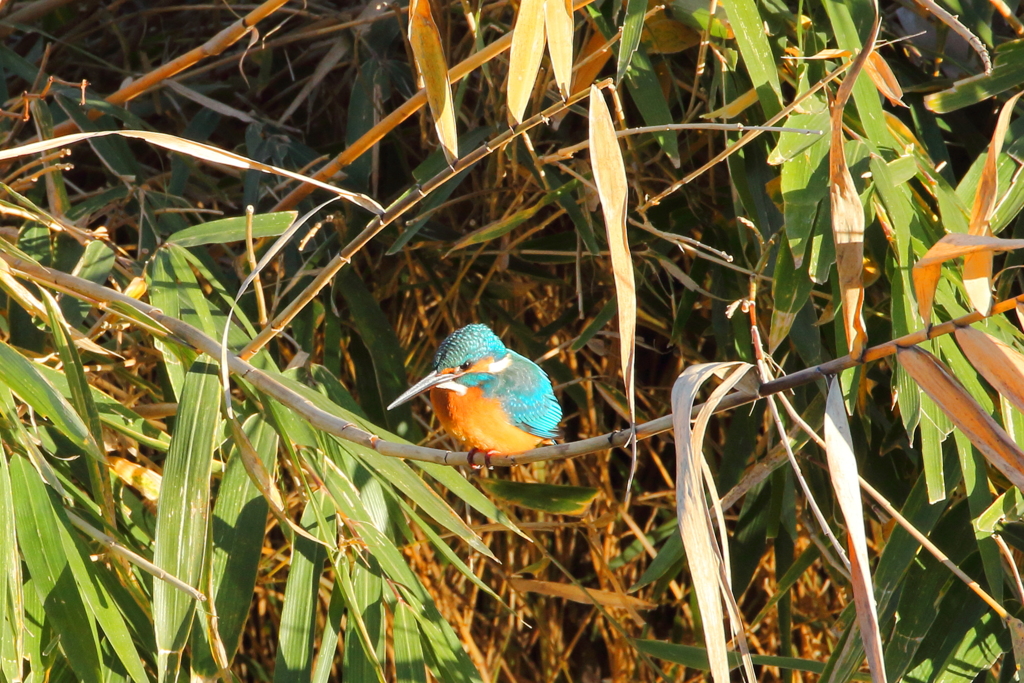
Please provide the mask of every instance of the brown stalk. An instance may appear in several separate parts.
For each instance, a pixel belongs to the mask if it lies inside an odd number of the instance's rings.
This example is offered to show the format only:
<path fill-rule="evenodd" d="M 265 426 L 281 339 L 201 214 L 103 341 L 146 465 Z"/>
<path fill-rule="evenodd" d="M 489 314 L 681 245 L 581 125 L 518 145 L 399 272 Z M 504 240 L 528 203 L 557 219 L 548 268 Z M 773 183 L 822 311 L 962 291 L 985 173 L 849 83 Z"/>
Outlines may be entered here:
<path fill-rule="evenodd" d="M 153 70 L 105 98 L 106 102 L 113 105 L 122 105 L 165 80 L 187 69 L 206 58 L 219 54 L 252 31 L 255 24 L 276 11 L 286 4 L 287 0 L 267 0 L 246 15 L 221 31 L 204 44 Z M 57 137 L 71 133 L 78 129 L 73 120 L 69 119 L 55 127 L 53 135 Z M 102 113 L 97 110 L 91 110 L 88 114 L 90 119 L 97 119 Z"/>

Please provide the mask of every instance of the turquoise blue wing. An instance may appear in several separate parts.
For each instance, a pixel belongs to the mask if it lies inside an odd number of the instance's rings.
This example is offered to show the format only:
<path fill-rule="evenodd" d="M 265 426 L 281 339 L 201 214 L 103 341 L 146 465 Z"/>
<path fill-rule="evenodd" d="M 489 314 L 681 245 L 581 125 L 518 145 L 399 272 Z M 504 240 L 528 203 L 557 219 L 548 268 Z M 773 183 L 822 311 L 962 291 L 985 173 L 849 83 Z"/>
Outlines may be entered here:
<path fill-rule="evenodd" d="M 520 428 L 543 439 L 557 439 L 560 435 L 559 426 L 562 416 L 562 410 L 554 395 L 550 379 L 542 369 L 531 361 L 511 351 L 513 358 L 513 363 L 499 374 L 493 393 L 500 398 L 503 407 L 514 424 Z"/>

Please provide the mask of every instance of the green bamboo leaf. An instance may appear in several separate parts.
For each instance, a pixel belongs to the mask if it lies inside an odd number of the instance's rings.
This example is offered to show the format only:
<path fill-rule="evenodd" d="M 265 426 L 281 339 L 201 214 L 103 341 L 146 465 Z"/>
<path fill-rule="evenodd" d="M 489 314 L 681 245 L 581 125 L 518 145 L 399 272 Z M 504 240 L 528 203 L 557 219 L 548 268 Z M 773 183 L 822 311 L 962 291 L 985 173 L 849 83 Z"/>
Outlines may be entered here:
<path fill-rule="evenodd" d="M 211 244 L 221 244 L 246 240 L 246 216 L 221 219 L 193 226 L 177 232 L 170 236 L 167 241 L 181 247 L 193 247 Z M 284 211 L 274 213 L 254 215 L 252 221 L 252 234 L 254 239 L 277 236 L 285 232 L 298 215 L 298 211 Z"/>
<path fill-rule="evenodd" d="M 186 375 L 179 403 L 175 428 L 164 465 L 160 499 L 158 504 L 154 563 L 193 587 L 201 586 L 207 542 L 209 515 L 210 477 L 216 438 L 220 432 L 220 390 L 217 369 L 214 364 L 202 359 L 196 361 Z M 153 610 L 159 656 L 159 678 L 164 681 L 178 669 L 194 616 L 195 604 L 190 596 L 158 580 L 153 588 Z"/>
<path fill-rule="evenodd" d="M 393 635 L 395 657 L 396 679 L 397 683 L 427 683 L 426 670 L 418 624 L 408 605 L 403 602 L 397 602 L 394 614 Z"/>
<path fill-rule="evenodd" d="M 76 675 L 80 680 L 98 683 L 102 681 L 99 640 L 95 621 L 89 613 L 75 582 L 52 509 L 60 505 L 55 493 L 43 484 L 38 474 L 26 458 L 15 457 L 10 460 L 11 484 L 20 493 L 13 498 L 19 547 L 32 579 L 32 583 L 40 602 L 44 606 L 46 617 L 60 637 L 60 645 L 66 657 L 75 664 Z"/>
<path fill-rule="evenodd" d="M 384 681 L 382 665 L 385 655 L 385 645 L 386 625 L 383 593 L 384 583 L 379 570 L 373 562 L 369 568 L 359 562 L 352 562 L 351 567 L 350 590 L 352 596 L 348 612 L 349 616 L 359 615 L 361 623 L 359 637 L 345 638 L 344 667 L 345 676 L 352 680 L 369 681 L 375 678 L 379 681 Z"/>
<path fill-rule="evenodd" d="M 13 680 L 22 674 L 22 662 L 25 658 L 24 647 L 25 615 L 23 600 L 21 561 L 17 544 L 13 489 L 6 455 L 0 452 L 0 671 L 9 680 Z"/>
<path fill-rule="evenodd" d="M 788 238 L 783 238 L 780 243 L 772 285 L 772 298 L 774 303 L 768 340 L 769 351 L 773 352 L 789 334 L 797 315 L 808 301 L 813 284 L 805 271 L 796 267 Z"/>
<path fill-rule="evenodd" d="M 321 637 L 321 644 L 317 656 L 312 676 L 311 683 L 328 683 L 336 656 L 341 628 L 341 622 L 346 610 L 346 602 L 337 579 L 336 579 L 329 604 L 327 617 Z"/>
<path fill-rule="evenodd" d="M 0 367 L 5 368 L 0 378 L 16 395 L 38 413 L 51 421 L 60 433 L 67 438 L 85 453 L 101 461 L 105 461 L 104 457 L 84 422 L 71 406 L 50 383 L 46 381 L 31 362 L 5 343 L 0 342 Z"/>
<path fill-rule="evenodd" d="M 317 631 L 316 618 L 320 580 L 327 554 L 323 544 L 314 542 L 302 536 L 297 536 L 294 542 L 281 619 L 278 650 L 274 674 L 275 683 L 309 681 L 312 670 L 314 637 Z M 328 543 L 333 544 L 336 534 L 334 514 L 326 516 L 327 528 L 323 528 L 318 521 L 317 508 L 324 504 L 326 497 L 322 492 L 317 492 L 308 502 L 302 516 L 300 524 L 308 531 Z"/>
<path fill-rule="evenodd" d="M 350 309 L 352 321 L 366 349 L 371 349 L 372 368 L 365 368 L 365 372 L 372 372 L 374 380 L 371 385 L 376 387 L 377 393 L 372 403 L 364 401 L 364 408 L 375 422 L 386 425 L 401 437 L 415 442 L 422 438 L 422 431 L 412 418 L 411 405 L 407 404 L 386 412 L 383 407 L 406 390 L 408 384 L 404 362 L 405 357 L 404 351 L 390 322 L 371 292 L 354 269 L 344 269 L 338 274 L 336 291 L 343 296 Z"/>
<path fill-rule="evenodd" d="M 104 285 L 114 264 L 115 256 L 110 246 L 104 240 L 95 240 L 88 243 L 73 272 L 80 277 L 96 284 Z M 71 296 L 64 296 L 61 301 L 61 308 L 68 323 L 73 326 L 81 325 L 91 308 L 90 304 Z"/>
<path fill-rule="evenodd" d="M 170 441 L 169 436 L 133 411 L 95 387 L 89 385 L 91 400 L 95 404 L 101 424 L 142 444 L 161 452 L 166 452 Z M 35 367 L 45 379 L 66 399 L 71 400 L 72 394 L 67 375 L 47 366 L 40 365 Z"/>
<path fill-rule="evenodd" d="M 641 44 L 632 56 L 626 75 L 626 84 L 632 98 L 640 112 L 645 124 L 649 126 L 660 126 L 675 122 L 657 76 L 645 48 Z M 678 167 L 680 163 L 678 144 L 678 132 L 673 130 L 664 130 L 652 133 L 674 166 Z"/>
<path fill-rule="evenodd" d="M 927 95 L 924 99 L 925 104 L 930 111 L 940 114 L 947 113 L 978 103 L 1024 83 L 1024 40 L 1013 40 L 999 45 L 996 51 L 993 67 L 990 73 L 963 79 L 954 84 L 951 88 Z"/>
<path fill-rule="evenodd" d="M 212 553 L 209 586 L 211 600 L 217 616 L 216 625 L 229 662 L 238 650 L 244 625 L 250 610 L 260 557 L 268 508 L 268 504 L 246 472 L 243 456 L 235 445 L 232 450 L 221 482 L 213 512 Z M 265 468 L 272 472 L 276 460 L 278 439 L 272 427 L 258 416 L 251 416 L 242 427 Z M 210 651 L 209 638 L 205 628 L 196 628 L 192 635 L 192 669 L 206 676 L 214 677 L 218 670 Z"/>
<path fill-rule="evenodd" d="M 64 369 L 64 374 L 71 396 L 71 401 L 78 415 L 83 417 L 93 443 L 98 445 L 104 442 L 99 415 L 86 377 L 83 364 L 65 321 L 63 321 L 56 301 L 48 291 L 42 290 L 44 304 L 47 310 L 50 329 Z M 94 461 L 89 462 L 89 474 L 95 497 L 104 504 L 104 516 L 109 521 L 114 520 L 113 500 L 104 457 L 102 466 Z"/>
<path fill-rule="evenodd" d="M 357 560 L 349 560 L 344 554 L 339 554 L 334 563 L 336 582 L 335 587 L 339 590 L 348 608 L 347 613 L 346 637 L 343 663 L 346 675 L 350 675 L 347 662 L 351 662 L 353 657 L 358 654 L 366 661 L 366 653 L 370 653 L 375 658 L 371 661 L 367 660 L 370 666 L 364 667 L 365 671 L 372 671 L 375 679 L 380 683 L 384 682 L 384 672 L 380 661 L 377 657 L 377 643 L 364 622 L 364 610 L 360 605 L 366 604 L 365 599 L 361 602 L 351 575 L 356 571 Z M 361 652 L 355 641 L 362 645 Z M 378 565 L 374 562 L 373 566 L 376 570 Z M 349 648 L 354 648 L 350 654 Z"/>
<path fill-rule="evenodd" d="M 766 116 L 770 118 L 782 110 L 781 86 L 776 65 L 778 60 L 774 56 L 764 28 L 764 21 L 754 0 L 730 0 L 728 4 L 729 19 L 742 55 L 742 59 Z"/>
<path fill-rule="evenodd" d="M 149 302 L 169 317 L 177 319 L 184 319 L 182 313 L 170 259 L 165 250 L 159 250 L 146 273 Z M 166 401 L 171 402 L 180 398 L 184 383 L 186 370 L 196 358 L 196 353 L 191 349 L 185 348 L 157 337 L 153 339 L 155 346 L 163 356 L 165 371 L 174 396 L 165 396 Z"/>
<path fill-rule="evenodd" d="M 74 531 L 62 508 L 55 504 L 56 496 L 52 493 L 48 498 L 66 558 L 77 586 L 91 613 L 102 630 L 105 643 L 110 645 L 131 679 L 139 683 L 148 683 L 149 679 L 122 613 L 122 608 L 108 591 L 99 573 L 104 570 L 102 565 L 92 561 L 86 548 L 78 535 Z M 128 595 L 124 593 L 123 597 L 127 599 Z"/>
<path fill-rule="evenodd" d="M 616 82 L 620 83 L 625 76 L 631 61 L 640 43 L 647 6 L 647 0 L 628 0 L 619 45 L 616 75 Z"/>
<path fill-rule="evenodd" d="M 526 483 L 494 478 L 479 479 L 479 484 L 492 495 L 506 502 L 526 508 L 554 514 L 583 515 L 598 493 L 598 489 L 588 487 L 568 486 L 534 483 Z"/>

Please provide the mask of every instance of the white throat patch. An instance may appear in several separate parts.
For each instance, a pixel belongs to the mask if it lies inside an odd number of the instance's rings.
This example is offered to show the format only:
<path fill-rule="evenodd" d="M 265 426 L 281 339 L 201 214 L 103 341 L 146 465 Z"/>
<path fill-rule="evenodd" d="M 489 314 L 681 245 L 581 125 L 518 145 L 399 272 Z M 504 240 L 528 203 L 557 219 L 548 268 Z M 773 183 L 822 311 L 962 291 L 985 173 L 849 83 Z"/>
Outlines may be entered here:
<path fill-rule="evenodd" d="M 465 395 L 469 391 L 467 387 L 454 381 L 447 381 L 436 385 L 436 388 L 449 391 L 453 391 L 460 395 Z"/>
<path fill-rule="evenodd" d="M 502 359 L 489 364 L 487 370 L 488 373 L 498 373 L 508 368 L 512 362 L 512 356 L 510 352 Z"/>

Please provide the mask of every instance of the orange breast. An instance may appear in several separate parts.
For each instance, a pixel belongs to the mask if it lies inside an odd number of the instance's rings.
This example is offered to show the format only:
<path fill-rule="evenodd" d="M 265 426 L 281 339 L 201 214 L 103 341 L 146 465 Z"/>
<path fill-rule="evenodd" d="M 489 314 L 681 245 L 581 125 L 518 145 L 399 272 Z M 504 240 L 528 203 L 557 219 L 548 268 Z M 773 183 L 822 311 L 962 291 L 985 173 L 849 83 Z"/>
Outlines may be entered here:
<path fill-rule="evenodd" d="M 430 398 L 435 411 L 444 429 L 467 449 L 475 448 L 481 451 L 495 451 L 503 455 L 533 449 L 544 440 L 511 424 L 497 400 L 482 398 L 482 391 L 476 387 L 470 388 L 465 395 L 434 387 L 430 392 Z"/>

